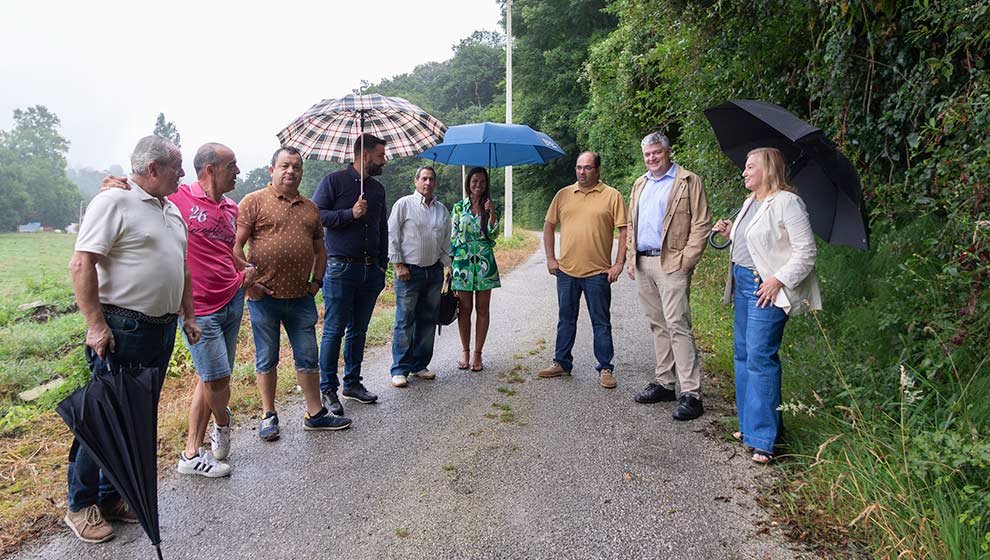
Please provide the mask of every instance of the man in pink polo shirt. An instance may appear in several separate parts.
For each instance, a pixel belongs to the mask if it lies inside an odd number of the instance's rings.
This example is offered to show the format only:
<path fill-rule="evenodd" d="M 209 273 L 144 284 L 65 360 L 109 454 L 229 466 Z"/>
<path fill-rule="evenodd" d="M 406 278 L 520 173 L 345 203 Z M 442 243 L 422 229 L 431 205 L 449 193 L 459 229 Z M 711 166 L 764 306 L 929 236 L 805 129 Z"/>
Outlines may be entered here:
<path fill-rule="evenodd" d="M 224 194 L 234 190 L 236 177 L 239 171 L 234 153 L 223 144 L 207 143 L 199 148 L 193 161 L 198 181 L 189 185 L 180 185 L 178 191 L 169 198 L 179 209 L 186 222 L 189 234 L 188 265 L 191 273 L 196 320 L 203 334 L 198 343 L 188 345 L 199 379 L 194 391 L 189 414 L 189 427 L 185 449 L 180 455 L 177 467 L 179 473 L 218 477 L 229 475 L 229 465 L 219 462 L 228 456 L 230 448 L 229 384 L 244 307 L 244 290 L 253 283 L 257 271 L 249 264 L 235 260 L 232 251 L 236 235 L 237 204 Z M 214 420 L 210 452 L 200 449 L 212 413 Z"/>
<path fill-rule="evenodd" d="M 229 383 L 244 306 L 244 292 L 254 281 L 257 271 L 249 264 L 235 259 L 232 252 L 236 231 L 238 205 L 224 194 L 234 190 L 236 177 L 239 172 L 235 155 L 228 147 L 217 143 L 207 143 L 199 148 L 193 161 L 198 181 L 189 185 L 183 184 L 167 199 L 177 206 L 187 226 L 188 234 L 187 264 L 191 277 L 196 322 L 202 332 L 200 340 L 193 345 L 186 339 L 199 379 L 194 390 L 189 415 L 189 426 L 185 448 L 178 459 L 177 470 L 184 474 L 196 474 L 212 478 L 227 476 L 230 471 L 229 465 L 220 461 L 229 455 L 231 414 L 228 406 L 230 395 Z M 210 452 L 201 448 L 211 414 L 214 419 Z M 122 184 L 109 177 L 105 186 L 127 188 Z"/>

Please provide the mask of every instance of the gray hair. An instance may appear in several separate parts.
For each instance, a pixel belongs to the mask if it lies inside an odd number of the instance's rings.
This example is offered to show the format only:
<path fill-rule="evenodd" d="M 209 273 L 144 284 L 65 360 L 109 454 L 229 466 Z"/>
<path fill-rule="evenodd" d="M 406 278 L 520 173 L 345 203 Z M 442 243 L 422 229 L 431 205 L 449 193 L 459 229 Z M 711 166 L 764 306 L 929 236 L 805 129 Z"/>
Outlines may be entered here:
<path fill-rule="evenodd" d="M 428 170 L 432 172 L 434 176 L 434 179 L 436 179 L 437 175 L 435 168 L 433 166 L 425 165 L 426 166 L 421 166 L 417 168 L 414 179 L 417 180 L 420 178 L 421 172 Z"/>
<path fill-rule="evenodd" d="M 147 175 L 150 164 L 154 162 L 159 165 L 167 165 L 171 164 L 181 157 L 181 152 L 172 142 L 159 136 L 151 135 L 140 139 L 132 152 L 131 161 L 132 173 L 139 175 Z"/>
<path fill-rule="evenodd" d="M 197 177 L 199 177 L 207 165 L 217 166 L 220 161 L 218 150 L 229 149 L 224 145 L 219 143 L 211 142 L 203 145 L 196 152 L 193 163 Z"/>
<path fill-rule="evenodd" d="M 644 137 L 641 142 L 641 147 L 644 148 L 651 145 L 660 144 L 666 149 L 670 150 L 671 146 L 669 138 L 664 134 L 657 132 L 652 132 Z"/>

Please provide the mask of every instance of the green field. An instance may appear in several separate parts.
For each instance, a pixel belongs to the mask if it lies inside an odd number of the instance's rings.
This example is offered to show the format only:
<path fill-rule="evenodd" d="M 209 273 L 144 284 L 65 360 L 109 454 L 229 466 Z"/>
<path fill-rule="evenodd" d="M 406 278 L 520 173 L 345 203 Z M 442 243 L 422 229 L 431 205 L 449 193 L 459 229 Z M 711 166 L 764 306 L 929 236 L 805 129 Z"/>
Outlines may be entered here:
<path fill-rule="evenodd" d="M 47 233 L 30 234 L 0 234 L 0 432 L 17 424 L 39 407 L 48 408 L 59 398 L 86 378 L 86 371 L 83 365 L 81 342 L 85 328 L 83 319 L 75 310 L 67 268 L 75 240 L 75 235 Z M 32 405 L 21 402 L 16 394 L 58 377 L 71 380 L 60 390 L 50 392 Z M 42 306 L 18 311 L 20 305 L 41 302 Z"/>

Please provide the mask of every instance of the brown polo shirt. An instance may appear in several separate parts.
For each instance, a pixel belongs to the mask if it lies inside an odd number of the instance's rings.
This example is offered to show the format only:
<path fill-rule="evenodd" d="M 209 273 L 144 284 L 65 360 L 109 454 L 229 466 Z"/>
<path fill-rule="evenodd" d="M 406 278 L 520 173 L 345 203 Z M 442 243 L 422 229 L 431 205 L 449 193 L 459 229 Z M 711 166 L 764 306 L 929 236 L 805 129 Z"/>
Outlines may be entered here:
<path fill-rule="evenodd" d="M 309 199 L 301 195 L 291 198 L 278 193 L 270 183 L 266 188 L 249 194 L 240 202 L 237 225 L 252 230 L 249 242 L 249 261 L 257 267 L 259 275 L 257 281 L 273 291 L 272 297 L 279 299 L 299 298 L 307 294 L 315 257 L 314 240 L 323 240 L 324 233 L 317 206 Z"/>
<path fill-rule="evenodd" d="M 547 212 L 545 221 L 560 226 L 560 252 L 558 260 L 561 269 L 569 276 L 583 278 L 609 271 L 612 265 L 611 255 L 615 228 L 627 226 L 626 205 L 620 192 L 600 181 L 594 188 L 586 192 L 581 190 L 577 183 L 573 184 L 558 191 Z"/>

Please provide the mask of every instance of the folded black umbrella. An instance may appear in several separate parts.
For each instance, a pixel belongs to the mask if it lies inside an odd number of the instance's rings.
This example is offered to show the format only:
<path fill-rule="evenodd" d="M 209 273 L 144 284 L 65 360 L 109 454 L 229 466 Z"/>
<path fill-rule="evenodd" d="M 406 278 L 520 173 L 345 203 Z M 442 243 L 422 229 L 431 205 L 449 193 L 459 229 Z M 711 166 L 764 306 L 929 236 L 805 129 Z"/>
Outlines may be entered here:
<path fill-rule="evenodd" d="M 868 228 L 864 210 L 859 176 L 852 164 L 820 130 L 799 119 L 780 106 L 760 101 L 746 100 L 731 100 L 703 111 L 713 127 L 721 149 L 740 169 L 744 168 L 747 153 L 754 148 L 771 147 L 780 149 L 789 165 L 791 183 L 797 187 L 807 207 L 812 228 L 819 237 L 830 243 L 868 250 Z"/>
<path fill-rule="evenodd" d="M 122 366 L 112 362 L 105 371 L 96 373 L 87 384 L 71 394 L 57 406 L 57 411 L 73 433 L 86 447 L 105 475 L 132 509 L 161 558 L 157 492 L 157 423 L 159 398 L 164 376 L 158 368 Z"/>

